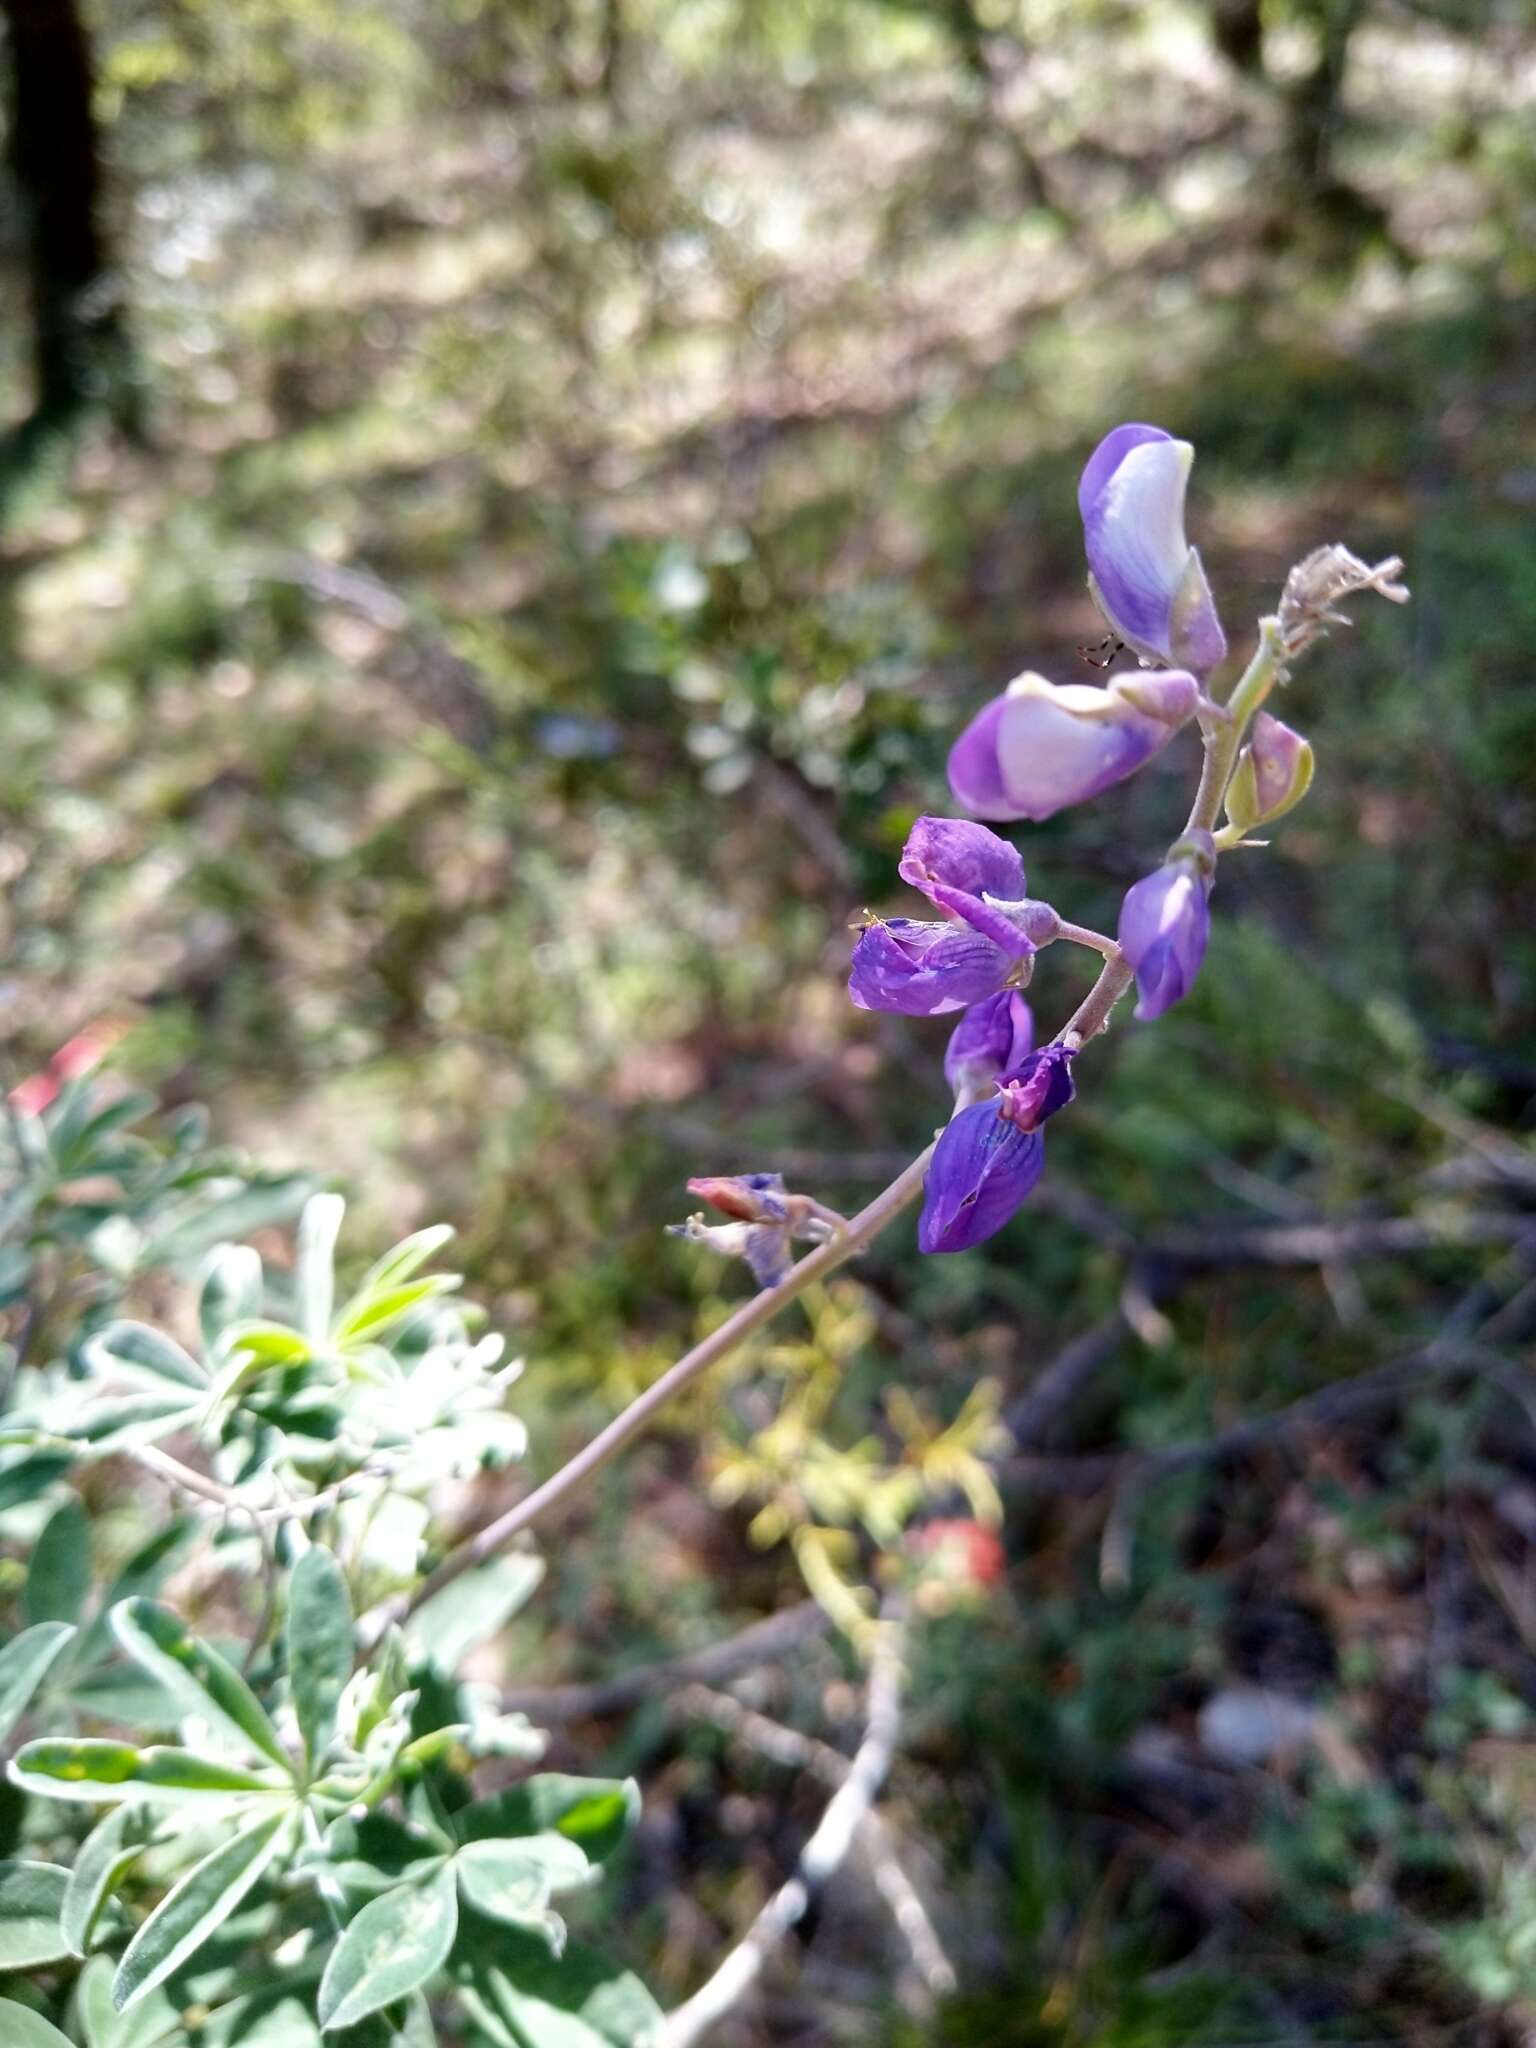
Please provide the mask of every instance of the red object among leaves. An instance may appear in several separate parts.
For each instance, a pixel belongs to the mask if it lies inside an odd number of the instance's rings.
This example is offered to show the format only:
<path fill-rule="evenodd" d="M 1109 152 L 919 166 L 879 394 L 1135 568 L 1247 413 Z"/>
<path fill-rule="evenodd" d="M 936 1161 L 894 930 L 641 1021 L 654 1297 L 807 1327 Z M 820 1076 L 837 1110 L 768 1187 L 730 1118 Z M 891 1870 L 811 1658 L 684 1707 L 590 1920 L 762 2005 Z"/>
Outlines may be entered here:
<path fill-rule="evenodd" d="M 101 1061 L 121 1034 L 121 1026 L 97 1020 L 69 1039 L 49 1060 L 44 1068 L 25 1078 L 10 1091 L 9 1099 L 13 1107 L 23 1114 L 38 1116 L 46 1110 L 68 1083 L 92 1071 Z"/>
<path fill-rule="evenodd" d="M 915 1546 L 922 1556 L 954 1579 L 979 1587 L 995 1585 L 1004 1575 L 1008 1563 L 1005 1548 L 997 1534 L 970 1518 L 947 1518 L 928 1523 L 915 1535 Z"/>

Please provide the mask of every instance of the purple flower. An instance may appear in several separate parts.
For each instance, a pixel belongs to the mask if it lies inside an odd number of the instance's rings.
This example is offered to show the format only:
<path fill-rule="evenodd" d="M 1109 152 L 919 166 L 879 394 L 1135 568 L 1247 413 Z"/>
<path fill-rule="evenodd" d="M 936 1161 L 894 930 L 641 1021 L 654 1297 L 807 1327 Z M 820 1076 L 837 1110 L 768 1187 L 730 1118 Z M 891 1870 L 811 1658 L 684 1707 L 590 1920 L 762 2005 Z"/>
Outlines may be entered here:
<path fill-rule="evenodd" d="M 862 931 L 853 952 L 848 992 L 856 1007 L 916 1016 L 938 1015 L 967 1007 L 999 990 L 1017 963 L 991 939 L 968 927 L 951 922 L 928 922 L 899 918 L 873 922 Z"/>
<path fill-rule="evenodd" d="M 995 1100 L 997 1082 L 1003 1073 L 1017 1067 L 1033 1046 L 1033 1021 L 1029 1006 L 1017 991 L 1003 991 L 968 1009 L 952 1032 L 944 1059 L 944 1073 L 960 1108 L 974 1102 Z"/>
<path fill-rule="evenodd" d="M 1122 903 L 1118 934 L 1120 947 L 1136 976 L 1139 999 L 1134 1016 L 1145 1021 L 1158 1018 L 1188 993 L 1202 964 L 1209 936 L 1208 895 L 1215 853 L 1208 833 L 1191 834 L 1165 866 L 1133 886 Z"/>
<path fill-rule="evenodd" d="M 903 877 L 949 915 L 949 921 L 875 920 L 862 931 L 852 957 L 849 992 L 858 1007 L 917 1015 L 935 1015 L 966 1007 L 1001 991 L 1056 924 L 1055 912 L 1024 897 L 1024 871 L 1017 850 L 981 825 L 924 816 L 912 826 L 899 867 Z"/>
<path fill-rule="evenodd" d="M 954 1252 L 972 1248 L 997 1232 L 1019 1208 L 1037 1183 L 1044 1166 L 1044 1140 L 1038 1132 L 1025 1132 L 1001 1118 L 994 1102 L 983 1102 L 957 1112 L 940 1137 L 926 1179 L 924 1205 L 918 1227 L 918 1245 L 924 1253 Z"/>
<path fill-rule="evenodd" d="M 1188 545 L 1184 529 L 1185 494 L 1194 451 L 1191 445 L 1149 425 L 1130 423 L 1116 428 L 1102 440 L 1084 469 L 1078 490 L 1092 590 L 1112 630 L 1142 657 L 1207 675 L 1225 658 L 1226 641 L 1197 551 Z"/>
<path fill-rule="evenodd" d="M 1075 1088 L 1071 1073 L 1072 1049 L 1054 1042 L 1039 1051 L 1028 1055 L 1005 1077 L 1000 1089 L 998 1114 L 1024 1132 L 1033 1132 L 1074 1098 Z"/>
<path fill-rule="evenodd" d="M 1025 874 L 1020 854 L 1014 846 L 984 826 L 968 821 L 924 816 L 917 819 L 910 830 L 899 865 L 900 877 L 936 902 L 942 900 L 937 893 L 940 888 L 974 897 L 988 895 L 1008 902 L 1025 898 Z"/>
<path fill-rule="evenodd" d="M 951 787 L 961 803 L 984 818 L 1045 820 L 1060 809 L 1096 795 L 1135 772 L 1164 747 L 1197 708 L 1201 692 L 1193 673 L 1175 671 L 1117 677 L 1107 688 L 1086 684 L 1055 685 L 1033 672 L 1018 677 L 971 721 L 951 751 L 948 768 Z"/>
<path fill-rule="evenodd" d="M 959 1110 L 939 1138 L 925 1183 L 925 1199 L 918 1230 L 919 1247 L 925 1254 L 966 1250 L 995 1234 L 1019 1208 L 1037 1183 L 1044 1165 L 1044 1143 L 1039 1126 L 1073 1096 L 1070 1072 L 1071 1050 L 1058 1044 L 1025 1055 L 1003 1084 L 1000 1096 Z"/>

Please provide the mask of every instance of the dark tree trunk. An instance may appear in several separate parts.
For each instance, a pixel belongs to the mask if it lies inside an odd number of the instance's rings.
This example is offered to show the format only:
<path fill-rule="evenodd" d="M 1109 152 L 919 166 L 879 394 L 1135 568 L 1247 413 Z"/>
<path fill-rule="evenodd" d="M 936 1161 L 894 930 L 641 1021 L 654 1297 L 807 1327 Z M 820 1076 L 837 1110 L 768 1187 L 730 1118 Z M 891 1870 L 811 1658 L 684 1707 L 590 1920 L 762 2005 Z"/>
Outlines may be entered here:
<path fill-rule="evenodd" d="M 122 419 L 131 404 L 125 328 L 118 284 L 110 264 L 103 230 L 101 157 L 94 113 L 91 47 L 76 0 L 0 0 L 0 13 L 8 32 L 7 160 L 23 219 L 28 254 L 34 371 L 33 434 L 65 424 L 86 405 L 105 401 Z"/>
<path fill-rule="evenodd" d="M 1317 31 L 1318 51 L 1314 66 L 1292 89 L 1289 112 L 1289 146 L 1293 170 L 1305 188 L 1318 193 L 1333 185 L 1333 155 L 1351 39 L 1363 13 L 1365 0 L 1323 0 L 1308 10 Z"/>

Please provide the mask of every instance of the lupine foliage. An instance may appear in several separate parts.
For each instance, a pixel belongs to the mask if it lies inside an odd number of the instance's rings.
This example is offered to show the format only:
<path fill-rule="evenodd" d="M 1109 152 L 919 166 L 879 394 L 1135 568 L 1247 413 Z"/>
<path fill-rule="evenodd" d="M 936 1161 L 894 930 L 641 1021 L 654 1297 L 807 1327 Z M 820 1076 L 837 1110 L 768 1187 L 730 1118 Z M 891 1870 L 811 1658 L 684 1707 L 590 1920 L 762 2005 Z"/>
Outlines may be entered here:
<path fill-rule="evenodd" d="M 545 1746 L 538 1731 L 460 1673 L 466 1654 L 504 1627 L 541 1579 L 538 1559 L 513 1553 L 391 1620 L 358 1627 L 358 1607 L 413 1592 L 443 1490 L 522 1456 L 525 1432 L 505 1403 L 520 1368 L 456 1298 L 459 1276 L 426 1270 L 452 1232 L 418 1231 L 338 1293 L 333 1256 L 344 1204 L 333 1194 L 311 1194 L 299 1217 L 292 1266 L 273 1276 L 250 1244 L 207 1241 L 232 1220 L 256 1224 L 284 1199 L 197 1148 L 195 1120 L 126 1154 L 107 1135 L 150 1107 L 130 1097 L 117 1117 L 90 1080 L 74 1079 L 38 1109 L 13 1099 L 8 1214 L 37 1272 L 107 1239 L 114 1287 L 167 1265 L 192 1279 L 191 1344 L 151 1324 L 96 1314 L 56 1366 L 21 1367 L 0 1441 L 0 1501 L 38 1531 L 20 1596 L 27 1625 L 0 1650 L 0 1738 L 33 1731 L 9 1759 L 10 1786 L 23 1796 L 0 1867 L 0 1967 L 27 1972 L 37 2017 L 0 1999 L 6 2040 L 81 2040 L 87 2048 L 305 2048 L 333 2035 L 374 2048 L 422 2048 L 436 2038 L 427 1992 L 466 2015 L 496 2048 L 547 2042 L 617 2048 L 639 2041 L 658 2013 L 637 1981 L 569 1937 L 557 1903 L 591 1888 L 639 1808 L 634 1783 L 527 1772 Z M 192 1505 L 97 1584 L 91 1525 L 78 1502 L 94 1465 L 153 1459 L 166 1439 L 198 1461 L 148 1464 Z M 265 1585 L 255 1632 L 228 1647 L 200 1639 L 156 1591 L 205 1551 L 204 1566 Z M 89 1234 L 56 1194 L 76 1174 L 101 1178 Z M 156 1195 L 191 1188 L 191 1214 L 162 1219 Z"/>

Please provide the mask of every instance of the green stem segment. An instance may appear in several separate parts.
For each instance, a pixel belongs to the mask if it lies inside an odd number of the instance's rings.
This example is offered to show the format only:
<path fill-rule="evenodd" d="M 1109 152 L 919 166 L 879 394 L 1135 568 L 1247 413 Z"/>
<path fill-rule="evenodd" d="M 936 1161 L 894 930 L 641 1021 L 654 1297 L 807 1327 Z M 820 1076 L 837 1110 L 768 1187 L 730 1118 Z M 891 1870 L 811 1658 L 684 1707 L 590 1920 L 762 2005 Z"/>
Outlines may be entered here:
<path fill-rule="evenodd" d="M 1185 829 L 1186 833 L 1197 830 L 1214 831 L 1249 722 L 1263 704 L 1278 679 L 1281 667 L 1282 645 L 1279 618 L 1271 616 L 1260 621 L 1258 646 L 1247 668 L 1236 685 L 1226 706 L 1227 717 L 1219 723 L 1212 721 L 1205 726 L 1205 754 L 1200 781 Z"/>

